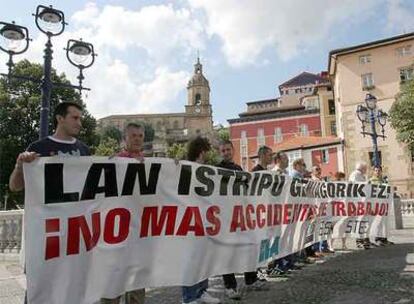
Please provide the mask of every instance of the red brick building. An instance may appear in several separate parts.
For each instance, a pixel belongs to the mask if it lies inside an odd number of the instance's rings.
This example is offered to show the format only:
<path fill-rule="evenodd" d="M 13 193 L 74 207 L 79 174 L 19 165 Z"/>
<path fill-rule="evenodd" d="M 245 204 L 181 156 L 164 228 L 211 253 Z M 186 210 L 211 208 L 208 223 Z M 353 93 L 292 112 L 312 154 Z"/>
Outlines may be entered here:
<path fill-rule="evenodd" d="M 294 159 L 300 158 L 304 159 L 308 169 L 310 170 L 311 166 L 318 165 L 322 168 L 322 176 L 332 178 L 338 170 L 338 168 L 343 168 L 343 144 L 340 138 L 332 136 L 323 137 L 317 136 L 301 136 L 297 137 L 293 137 L 279 144 L 272 147 L 273 151 L 285 151 L 289 157 L 290 167 Z"/>
<path fill-rule="evenodd" d="M 342 155 L 341 144 L 337 137 L 321 137 L 321 120 L 320 108 L 317 101 L 306 104 L 302 104 L 303 97 L 314 94 L 316 88 L 322 83 L 329 84 L 328 80 L 322 76 L 304 72 L 279 86 L 279 91 L 283 96 L 274 99 L 262 100 L 247 103 L 247 111 L 239 114 L 239 118 L 229 119 L 230 138 L 234 144 L 235 152 L 235 160 L 246 170 L 250 170 L 257 161 L 256 157 L 258 148 L 263 145 L 269 146 L 275 151 L 287 151 L 291 164 L 295 158 L 303 158 L 309 168 L 314 165 L 320 165 L 324 176 L 328 176 L 338 171 L 344 165 L 338 159 L 338 154 Z"/>

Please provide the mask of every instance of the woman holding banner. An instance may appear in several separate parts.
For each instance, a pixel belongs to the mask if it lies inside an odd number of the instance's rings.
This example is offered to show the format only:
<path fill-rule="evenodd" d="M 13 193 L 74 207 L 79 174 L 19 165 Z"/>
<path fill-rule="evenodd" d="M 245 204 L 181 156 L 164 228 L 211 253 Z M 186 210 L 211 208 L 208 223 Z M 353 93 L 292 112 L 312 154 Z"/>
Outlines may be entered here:
<path fill-rule="evenodd" d="M 197 304 L 201 303 L 212 304 L 217 304 L 221 302 L 220 299 L 216 298 L 212 296 L 207 292 L 208 286 L 208 278 L 191 286 L 182 286 L 182 298 L 183 304 Z M 188 143 L 187 156 L 187 160 L 203 164 L 206 160 L 207 152 L 210 151 L 211 147 L 208 139 L 201 137 L 197 137 Z"/>

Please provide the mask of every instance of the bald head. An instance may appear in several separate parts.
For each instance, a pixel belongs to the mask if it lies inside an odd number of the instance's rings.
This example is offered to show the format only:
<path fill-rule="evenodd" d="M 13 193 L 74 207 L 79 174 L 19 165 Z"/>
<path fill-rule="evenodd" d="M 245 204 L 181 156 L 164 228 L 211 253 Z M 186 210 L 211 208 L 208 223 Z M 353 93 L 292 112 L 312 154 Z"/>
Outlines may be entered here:
<path fill-rule="evenodd" d="M 355 168 L 357 170 L 363 173 L 364 175 L 367 171 L 367 163 L 363 162 L 357 162 Z"/>

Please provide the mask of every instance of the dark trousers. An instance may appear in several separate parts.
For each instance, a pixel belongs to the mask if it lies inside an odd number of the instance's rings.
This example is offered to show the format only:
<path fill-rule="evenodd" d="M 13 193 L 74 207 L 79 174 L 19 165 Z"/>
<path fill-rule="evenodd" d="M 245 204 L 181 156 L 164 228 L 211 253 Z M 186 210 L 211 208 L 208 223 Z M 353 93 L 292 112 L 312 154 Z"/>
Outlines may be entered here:
<path fill-rule="evenodd" d="M 225 288 L 228 289 L 236 289 L 237 287 L 237 283 L 234 272 L 231 274 L 227 274 L 223 275 L 223 279 Z M 250 285 L 257 281 L 257 272 L 245 272 L 244 275 L 245 283 L 246 285 Z"/>
<path fill-rule="evenodd" d="M 300 254 L 298 253 L 294 253 L 287 256 L 280 260 L 279 265 L 278 265 L 281 270 L 286 271 L 292 268 L 297 261 L 299 260 L 300 256 Z"/>
<path fill-rule="evenodd" d="M 306 247 L 304 251 L 305 251 L 305 255 L 308 257 L 311 257 L 315 255 L 315 252 L 312 245 L 307 247 Z"/>

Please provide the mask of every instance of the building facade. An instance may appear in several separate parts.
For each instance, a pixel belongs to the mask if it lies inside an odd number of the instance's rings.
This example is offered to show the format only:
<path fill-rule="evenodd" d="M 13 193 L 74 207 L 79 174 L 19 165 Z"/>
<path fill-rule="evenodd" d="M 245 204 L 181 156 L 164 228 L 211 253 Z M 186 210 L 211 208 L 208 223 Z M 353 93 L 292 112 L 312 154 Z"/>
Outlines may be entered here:
<path fill-rule="evenodd" d="M 336 112 L 337 128 L 338 136 L 343 139 L 345 148 L 344 159 L 346 174 L 352 172 L 357 161 L 372 162 L 373 149 L 371 138 L 361 135 L 361 124 L 356 115 L 357 106 L 364 103 L 365 95 L 369 92 L 378 98 L 378 108 L 388 112 L 395 101 L 395 97 L 400 91 L 401 83 L 413 77 L 414 47 L 414 32 L 381 40 L 350 47 L 331 51 L 329 57 L 329 73 L 334 89 Z M 378 139 L 378 143 L 384 174 L 388 176 L 389 181 L 405 196 L 413 197 L 414 193 L 413 162 L 413 157 L 405 145 L 397 141 L 395 132 L 388 123 L 385 128 L 386 140 Z"/>
<path fill-rule="evenodd" d="M 305 107 L 310 108 L 312 107 L 320 109 L 321 131 L 321 136 L 337 136 L 336 127 L 336 110 L 333 92 L 332 88 L 330 83 L 323 84 L 317 85 L 312 93 L 301 98 L 301 102 Z"/>
<path fill-rule="evenodd" d="M 259 147 L 263 145 L 271 147 L 275 151 L 287 151 L 291 164 L 296 158 L 303 158 L 309 169 L 314 165 L 320 165 L 325 176 L 329 176 L 337 172 L 339 164 L 338 159 L 338 146 L 341 142 L 338 138 L 330 136 L 327 141 L 320 136 L 324 133 L 321 122 L 321 109 L 326 109 L 327 106 L 320 107 L 333 98 L 329 80 L 324 76 L 304 72 L 279 86 L 280 98 L 247 102 L 247 111 L 239 114 L 239 118 L 228 119 L 230 136 L 235 149 L 235 160 L 246 170 L 250 170 L 257 161 L 257 152 Z M 327 132 L 327 136 L 332 134 Z M 323 153 L 324 158 L 320 157 Z"/>
<path fill-rule="evenodd" d="M 342 142 L 339 138 L 332 136 L 320 137 L 322 136 L 308 136 L 304 137 L 293 137 L 280 144 L 273 147 L 274 151 L 282 151 L 286 152 L 289 158 L 289 168 L 292 168 L 292 164 L 295 159 L 303 158 L 307 167 L 307 170 L 311 170 L 312 166 L 318 165 L 321 168 L 322 176 L 332 180 L 334 177 L 336 172 L 343 170 L 343 149 Z"/>
<path fill-rule="evenodd" d="M 203 67 L 198 58 L 194 68 L 194 72 L 187 86 L 187 103 L 185 106 L 185 112 L 179 113 L 130 114 L 126 115 L 113 115 L 102 118 L 98 122 L 100 127 L 114 126 L 122 131 L 128 123 L 133 122 L 144 123 L 152 126 L 155 132 L 152 144 L 152 151 L 155 156 L 165 156 L 168 147 L 174 143 L 185 143 L 191 138 L 200 135 L 210 137 L 213 131 L 212 108 L 210 101 L 210 85 L 203 73 Z"/>

